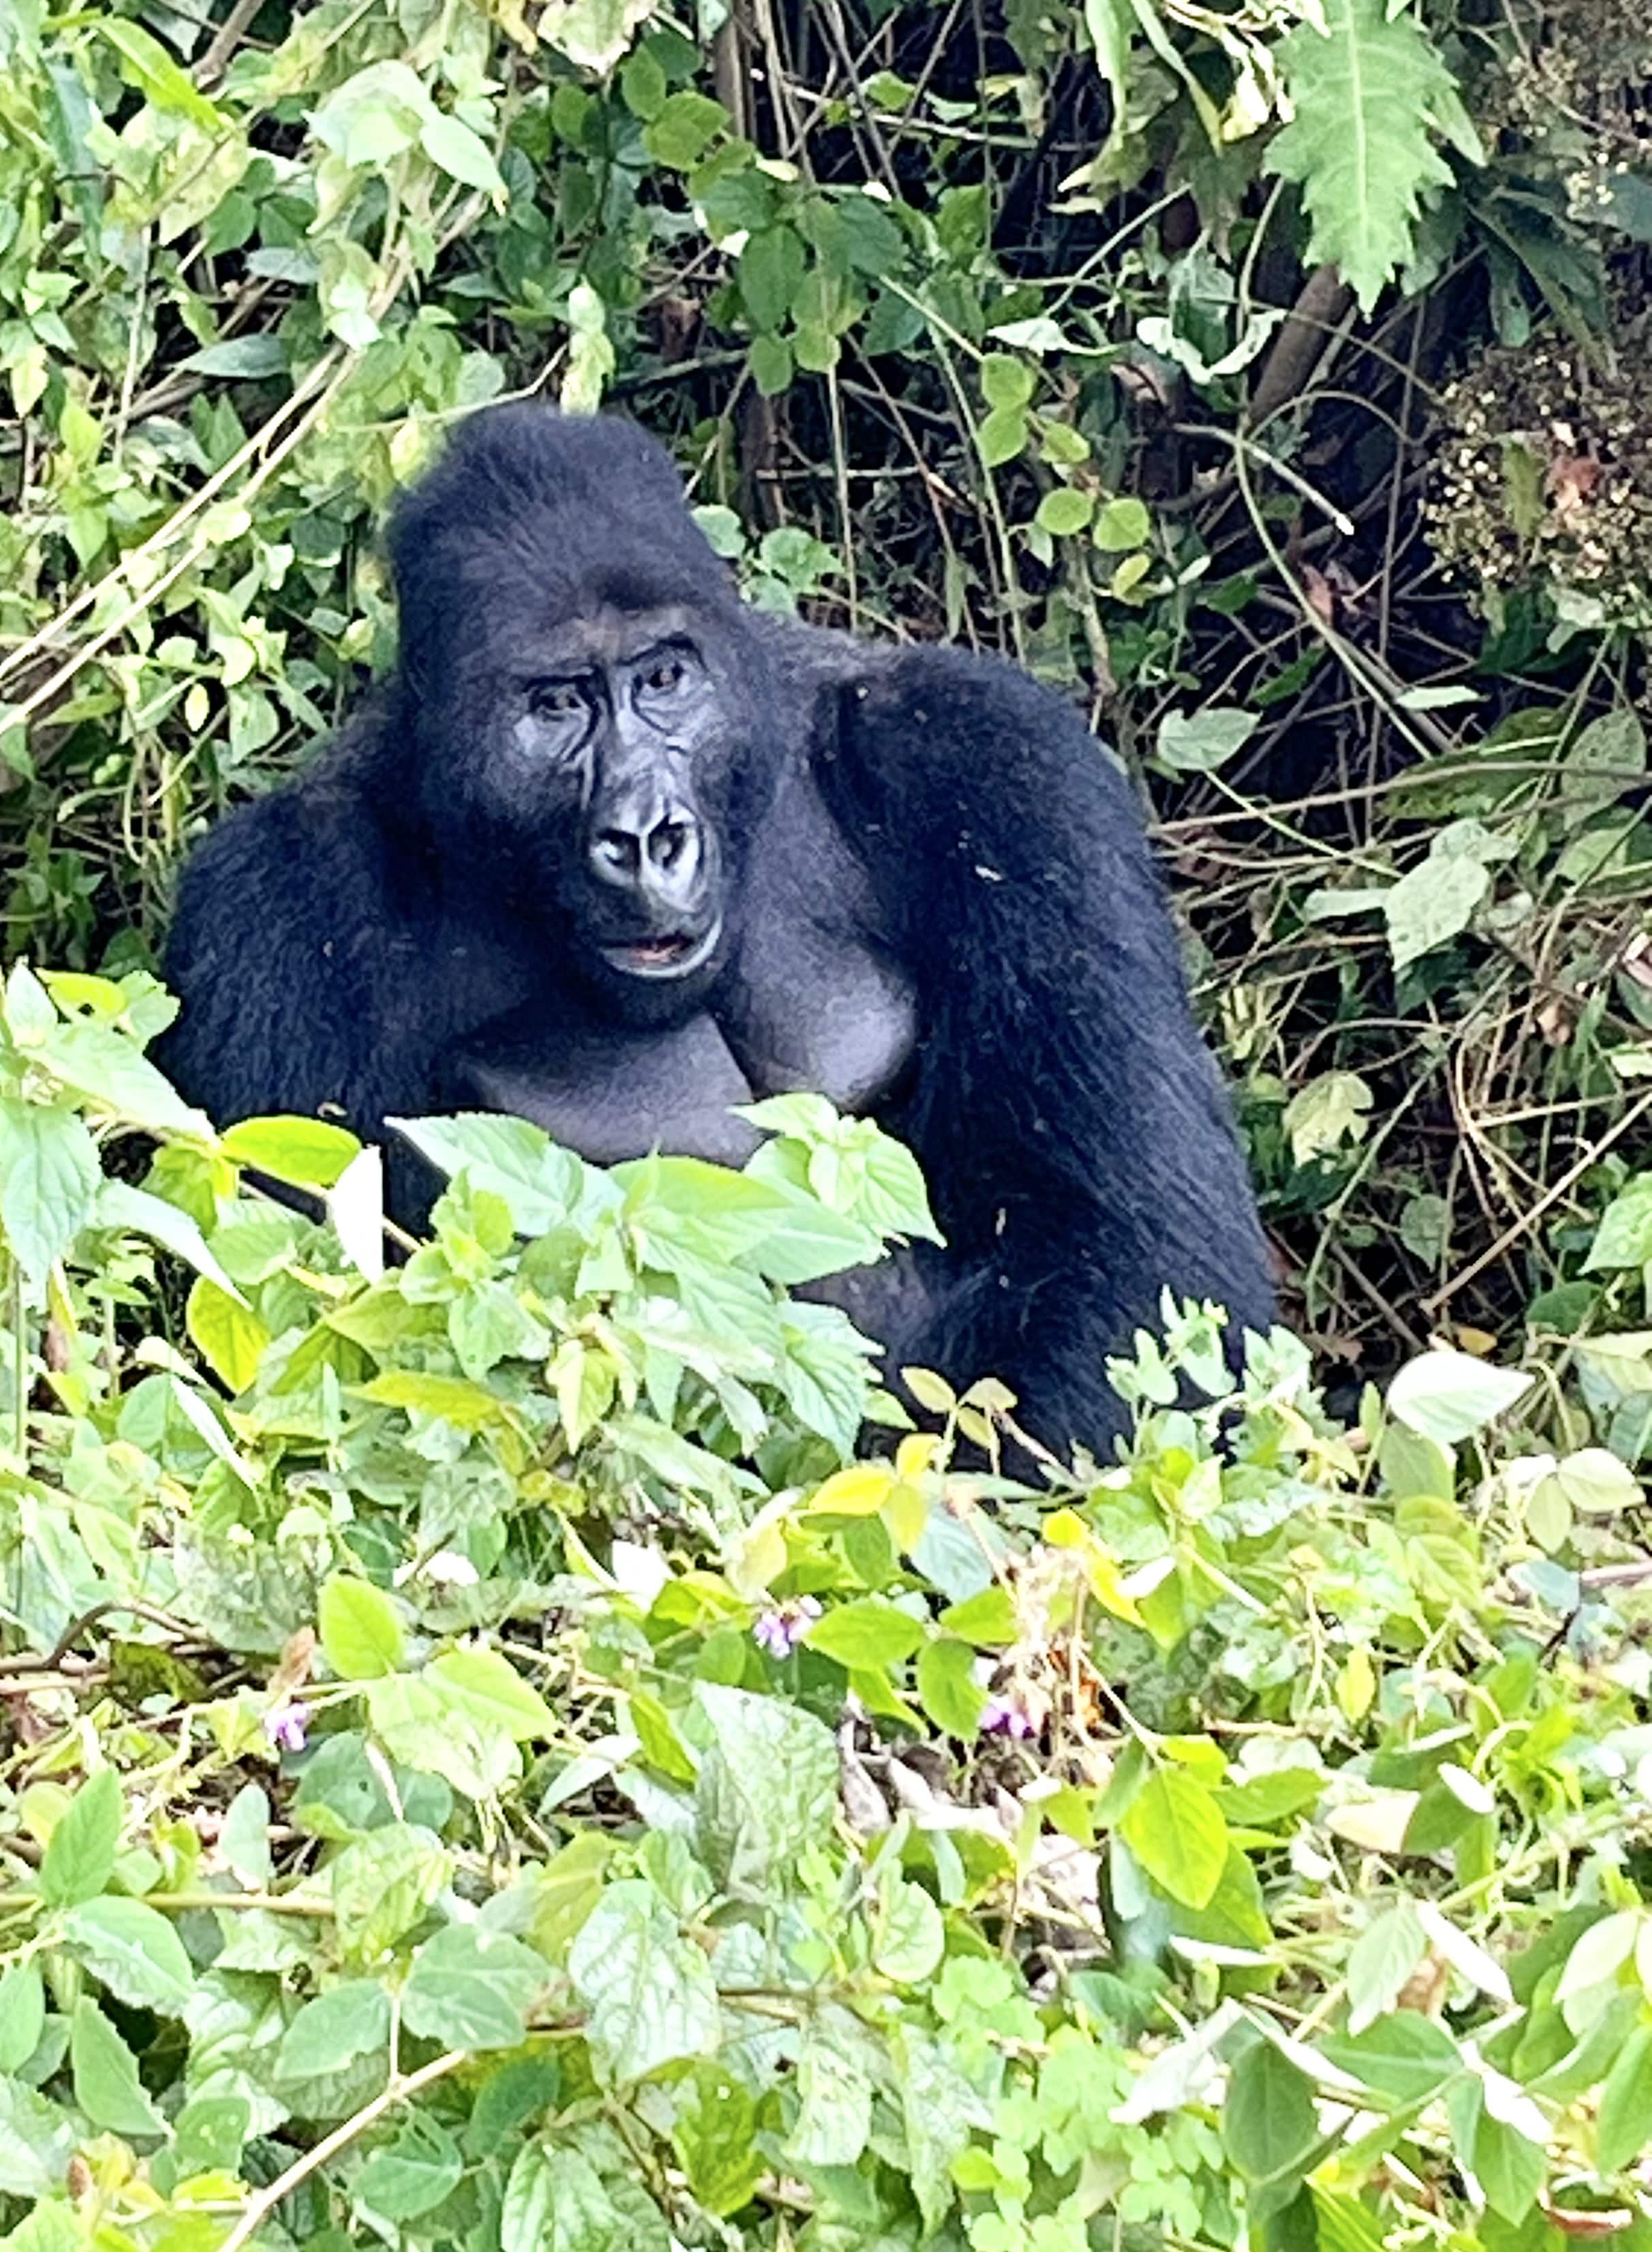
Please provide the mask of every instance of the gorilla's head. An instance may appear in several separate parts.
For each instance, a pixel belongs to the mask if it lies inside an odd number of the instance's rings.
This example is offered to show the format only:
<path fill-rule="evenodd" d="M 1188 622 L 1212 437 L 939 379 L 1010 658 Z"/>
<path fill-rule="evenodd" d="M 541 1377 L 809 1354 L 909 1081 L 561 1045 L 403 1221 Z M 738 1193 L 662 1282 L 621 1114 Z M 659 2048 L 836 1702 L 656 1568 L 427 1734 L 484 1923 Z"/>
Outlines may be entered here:
<path fill-rule="evenodd" d="M 513 911 L 543 914 L 563 932 L 586 976 L 627 1017 L 656 1022 L 692 1011 L 719 970 L 734 936 L 745 840 L 773 780 L 779 748 L 762 656 L 728 575 L 689 513 L 671 458 L 635 425 L 610 418 L 566 418 L 544 407 L 516 405 L 475 416 L 395 513 L 390 537 L 400 613 L 402 719 L 418 761 L 418 784 L 439 850 L 468 857 L 466 876 L 509 893 Z"/>

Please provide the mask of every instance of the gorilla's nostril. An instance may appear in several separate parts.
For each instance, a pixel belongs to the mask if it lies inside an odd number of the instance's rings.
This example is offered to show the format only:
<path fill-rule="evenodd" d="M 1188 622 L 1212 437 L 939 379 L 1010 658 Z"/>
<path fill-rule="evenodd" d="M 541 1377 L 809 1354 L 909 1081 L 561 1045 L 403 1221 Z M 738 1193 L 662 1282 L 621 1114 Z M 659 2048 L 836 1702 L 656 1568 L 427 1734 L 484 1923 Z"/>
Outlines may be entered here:
<path fill-rule="evenodd" d="M 632 832 L 613 829 L 600 831 L 595 841 L 595 855 L 602 865 L 617 874 L 634 875 L 641 870 L 641 840 Z"/>
<path fill-rule="evenodd" d="M 687 855 L 691 832 L 685 823 L 667 820 L 657 826 L 649 839 L 649 856 L 656 868 L 665 872 L 674 872 Z"/>

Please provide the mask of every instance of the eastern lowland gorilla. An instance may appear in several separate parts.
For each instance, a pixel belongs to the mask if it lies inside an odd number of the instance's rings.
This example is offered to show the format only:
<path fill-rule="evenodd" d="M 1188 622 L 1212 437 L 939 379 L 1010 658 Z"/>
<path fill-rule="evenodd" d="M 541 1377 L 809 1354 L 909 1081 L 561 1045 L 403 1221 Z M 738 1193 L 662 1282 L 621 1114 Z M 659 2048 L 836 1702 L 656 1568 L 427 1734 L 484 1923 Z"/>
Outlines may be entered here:
<path fill-rule="evenodd" d="M 477 414 L 395 511 L 390 535 L 402 633 L 397 672 L 304 777 L 234 812 L 198 850 L 184 872 L 166 969 L 184 1008 L 164 1058 L 190 1096 L 219 1119 L 333 1109 L 369 1137 L 391 1116 L 466 1108 L 517 1112 L 600 1163 L 663 1149 L 739 1164 L 758 1138 L 730 1108 L 762 1094 L 807 1088 L 877 1119 L 916 1150 L 948 1247 L 916 1247 L 843 1300 L 900 1364 L 1006 1380 L 1027 1428 L 1055 1446 L 1103 1441 L 1121 1420 L 1102 1362 L 1158 1314 L 1161 1286 L 1225 1303 L 1237 1328 L 1271 1318 L 1269 1266 L 1222 1088 L 1190 1012 L 1173 930 L 1128 787 L 1067 704 L 1004 664 L 935 648 L 871 647 L 750 609 L 694 524 L 666 451 L 628 421 L 510 406 Z M 392 1150 L 392 1209 L 416 1223 L 430 1185 Z"/>

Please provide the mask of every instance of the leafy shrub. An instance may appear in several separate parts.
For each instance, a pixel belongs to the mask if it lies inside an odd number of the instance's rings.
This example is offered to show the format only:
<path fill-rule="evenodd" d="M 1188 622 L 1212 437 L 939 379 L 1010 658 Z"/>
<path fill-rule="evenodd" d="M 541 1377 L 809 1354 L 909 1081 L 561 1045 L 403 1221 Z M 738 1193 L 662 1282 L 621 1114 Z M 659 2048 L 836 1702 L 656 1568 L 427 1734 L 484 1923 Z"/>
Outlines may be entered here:
<path fill-rule="evenodd" d="M 0 1482 L 0 2216 L 17 2252 L 281 2243 L 490 2248 L 886 2243 L 1377 2247 L 1397 2238 L 1543 2252 L 1593 2232 L 1642 2242 L 1652 2070 L 1643 1566 L 1618 1561 L 1641 1490 L 1603 1446 L 1523 1452 L 1546 1387 L 1455 1353 L 1424 1354 L 1343 1430 L 1317 1404 L 1302 1347 L 1277 1332 L 1231 1389 L 1212 1310 L 1181 1309 L 1114 1373 L 1137 1418 L 1128 1460 L 1026 1489 L 958 1463 L 958 1436 L 993 1445 L 1009 1401 L 914 1377 L 940 1427 L 855 1458 L 873 1379 L 843 1317 L 787 1290 L 929 1222 L 906 1153 L 810 1100 L 767 1106 L 771 1138 L 744 1175 L 671 1161 L 596 1171 L 511 1120 L 473 1118 L 409 1129 L 453 1176 L 427 1245 L 383 1266 L 372 1157 L 332 1128 L 276 1120 L 212 1135 L 142 1059 L 170 1005 L 153 985 L 15 971 L 6 990 L 0 1200 L 10 1275 L 10 1450 Z M 191 1263 L 187 1356 L 167 1338 L 154 1243 Z M 108 1171 L 138 1126 L 161 1144 L 142 1189 Z M 243 1166 L 328 1202 L 326 1220 L 270 1202 Z"/>

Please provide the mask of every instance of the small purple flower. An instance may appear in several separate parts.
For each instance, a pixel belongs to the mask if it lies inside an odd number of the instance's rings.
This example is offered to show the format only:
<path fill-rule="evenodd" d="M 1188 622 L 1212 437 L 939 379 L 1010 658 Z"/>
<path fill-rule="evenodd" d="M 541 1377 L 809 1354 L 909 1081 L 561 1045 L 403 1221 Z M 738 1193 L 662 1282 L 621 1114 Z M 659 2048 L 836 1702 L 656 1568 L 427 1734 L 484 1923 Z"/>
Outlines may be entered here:
<path fill-rule="evenodd" d="M 1024 1740 L 1033 1734 L 1033 1723 L 1029 1714 L 1018 1705 L 1006 1699 L 989 1699 L 978 1723 L 981 1733 L 1007 1735 L 1015 1740 Z"/>
<path fill-rule="evenodd" d="M 760 1615 L 753 1627 L 753 1638 L 759 1646 L 779 1661 L 790 1657 L 812 1621 L 821 1616 L 823 1606 L 816 1597 L 805 1595 Z"/>
<path fill-rule="evenodd" d="M 274 1746 L 285 1752 L 296 1753 L 306 1748 L 308 1727 L 312 1717 L 311 1708 L 301 1700 L 294 1700 L 267 1714 L 264 1721 L 265 1732 Z"/>

